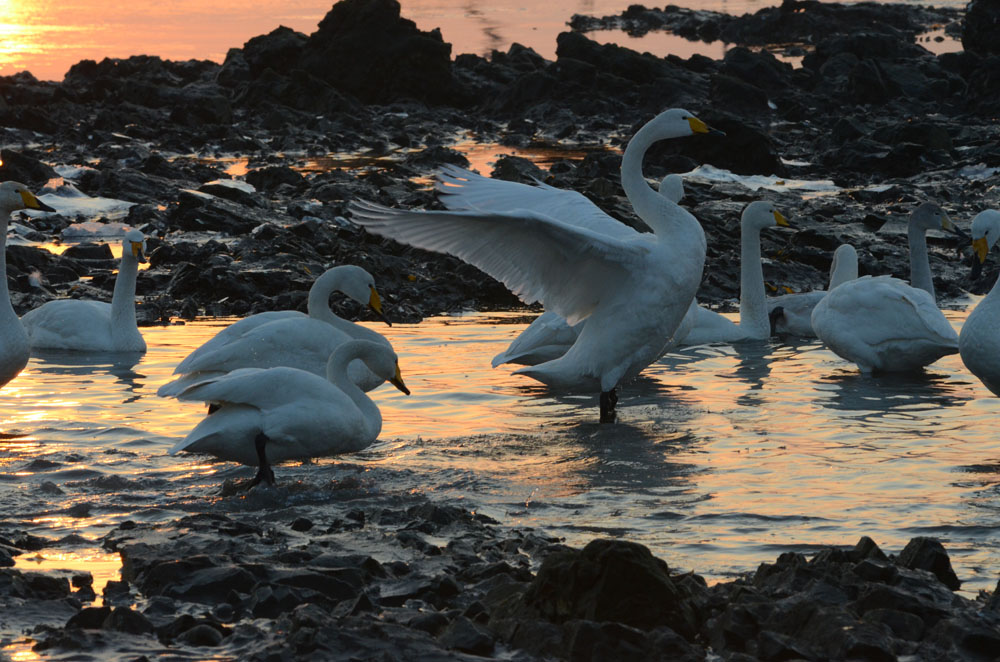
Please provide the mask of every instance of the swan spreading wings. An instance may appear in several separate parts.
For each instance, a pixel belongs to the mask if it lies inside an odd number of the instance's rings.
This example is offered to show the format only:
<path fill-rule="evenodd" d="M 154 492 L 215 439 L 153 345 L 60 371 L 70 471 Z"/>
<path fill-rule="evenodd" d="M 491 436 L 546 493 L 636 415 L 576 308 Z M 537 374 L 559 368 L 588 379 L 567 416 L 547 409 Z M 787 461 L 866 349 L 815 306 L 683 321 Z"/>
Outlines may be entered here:
<path fill-rule="evenodd" d="M 701 279 L 707 244 L 701 227 L 691 214 L 652 189 L 641 174 L 641 158 L 651 144 L 660 140 L 711 132 L 705 124 L 685 110 L 671 109 L 660 114 L 637 131 L 622 157 L 622 185 L 637 214 L 654 232 L 641 234 L 613 219 L 576 192 L 554 197 L 545 189 L 491 194 L 507 206 L 492 199 L 489 210 L 473 208 L 450 211 L 420 211 L 392 209 L 368 202 L 352 202 L 353 220 L 370 231 L 419 248 L 455 255 L 502 282 L 525 302 L 540 302 L 571 325 L 588 320 L 573 345 L 561 357 L 516 371 L 560 390 L 600 391 L 602 421 L 614 420 L 617 385 L 632 378 L 660 356 L 687 312 Z M 575 222 L 561 220 L 567 208 L 577 210 Z"/>

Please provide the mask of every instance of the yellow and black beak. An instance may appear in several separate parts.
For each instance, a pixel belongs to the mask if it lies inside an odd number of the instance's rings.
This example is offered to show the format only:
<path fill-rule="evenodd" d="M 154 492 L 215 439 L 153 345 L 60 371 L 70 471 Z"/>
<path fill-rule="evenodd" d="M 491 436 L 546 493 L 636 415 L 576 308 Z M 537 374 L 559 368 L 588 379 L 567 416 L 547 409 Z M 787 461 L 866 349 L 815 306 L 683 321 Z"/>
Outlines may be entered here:
<path fill-rule="evenodd" d="M 143 250 L 143 246 L 142 242 L 132 241 L 130 243 L 132 256 L 140 263 L 144 263 L 147 261 Z"/>
<path fill-rule="evenodd" d="M 985 236 L 972 240 L 972 246 L 980 264 L 984 263 L 987 257 L 989 250 L 988 242 Z"/>
<path fill-rule="evenodd" d="M 410 390 L 406 386 L 402 379 L 399 367 L 397 361 L 395 373 L 394 377 L 389 380 L 398 390 L 402 391 L 405 395 L 410 395 Z"/>
<path fill-rule="evenodd" d="M 941 225 L 942 230 L 967 240 L 971 238 L 967 233 L 956 225 L 954 223 L 947 214 L 943 214 Z"/>
<path fill-rule="evenodd" d="M 39 200 L 36 196 L 29 191 L 25 190 L 19 190 L 24 205 L 26 209 L 38 210 L 48 212 L 55 212 L 55 209 Z"/>
<path fill-rule="evenodd" d="M 391 323 L 385 315 L 383 310 L 380 296 L 374 286 L 370 286 L 370 291 L 369 306 L 387 325 L 391 327 Z"/>
<path fill-rule="evenodd" d="M 693 133 L 697 133 L 710 134 L 723 136 L 727 135 L 724 132 L 710 127 L 697 117 L 691 116 L 687 118 L 687 120 Z"/>
<path fill-rule="evenodd" d="M 778 211 L 774 209 L 773 214 L 775 219 L 776 225 L 783 227 L 791 227 L 789 223 L 785 217 Z"/>

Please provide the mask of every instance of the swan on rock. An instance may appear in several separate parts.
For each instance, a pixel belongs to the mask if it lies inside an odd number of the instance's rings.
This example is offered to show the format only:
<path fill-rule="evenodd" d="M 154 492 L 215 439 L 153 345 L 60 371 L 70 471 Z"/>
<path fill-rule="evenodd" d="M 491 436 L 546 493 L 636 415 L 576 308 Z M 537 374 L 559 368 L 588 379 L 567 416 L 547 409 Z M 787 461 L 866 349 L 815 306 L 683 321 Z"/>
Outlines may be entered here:
<path fill-rule="evenodd" d="M 348 376 L 348 367 L 355 360 L 362 361 L 370 371 L 408 395 L 409 391 L 402 381 L 395 352 L 386 345 L 365 340 L 349 340 L 339 345 L 326 362 L 326 379 L 310 372 L 287 367 L 241 369 L 192 385 L 178 395 L 179 400 L 210 402 L 209 414 L 183 439 L 170 450 L 171 456 L 181 451 L 211 454 L 221 459 L 258 467 L 257 473 L 247 487 L 260 483 L 275 484 L 271 463 L 356 452 L 370 446 L 381 431 L 382 418 L 378 407 Z"/>
<path fill-rule="evenodd" d="M 32 349 L 51 349 L 92 352 L 145 352 L 146 344 L 137 326 L 135 310 L 135 294 L 138 265 L 146 261 L 144 250 L 145 237 L 139 230 L 129 230 L 122 240 L 122 254 L 111 303 L 90 300 L 68 299 L 52 300 L 25 314 L 21 319 Z"/>
<path fill-rule="evenodd" d="M 372 232 L 424 249 L 456 255 L 500 281 L 527 303 L 539 301 L 571 325 L 587 320 L 573 345 L 559 358 L 516 370 L 555 389 L 600 392 L 601 422 L 614 421 L 618 385 L 631 379 L 660 356 L 687 312 L 701 278 L 706 246 L 703 230 L 693 215 L 655 192 L 642 176 L 642 156 L 655 141 L 711 132 L 703 122 L 683 109 L 670 109 L 641 127 L 629 143 L 622 160 L 622 185 L 638 216 L 654 231 L 641 234 L 610 217 L 591 204 L 574 224 L 560 219 L 547 204 L 535 201 L 535 187 L 527 187 L 516 207 L 506 210 L 472 208 L 454 211 L 417 211 L 393 209 L 367 202 L 352 202 L 353 221 Z"/>
<path fill-rule="evenodd" d="M 51 212 L 56 211 L 41 201 L 24 185 L 14 181 L 0 182 L 0 388 L 17 376 L 27 363 L 30 355 L 30 347 L 27 334 L 13 308 L 7 281 L 6 264 L 6 238 L 11 215 L 15 210 L 30 209 Z"/>
<path fill-rule="evenodd" d="M 686 337 L 683 344 L 691 345 L 713 342 L 729 342 L 765 339 L 771 336 L 771 322 L 768 314 L 761 256 L 760 233 L 763 229 L 776 226 L 788 227 L 788 221 L 769 201 L 755 201 L 746 206 L 741 215 L 741 244 L 740 319 L 738 324 L 718 313 L 699 307 L 696 314 L 693 327 Z"/>
<path fill-rule="evenodd" d="M 788 335 L 809 338 L 816 337 L 811 320 L 812 312 L 818 302 L 841 283 L 858 278 L 858 258 L 856 249 L 852 245 L 844 243 L 835 250 L 831 264 L 828 290 L 816 290 L 809 292 L 789 294 L 767 298 L 768 313 L 773 326 L 772 335 Z"/>
<path fill-rule="evenodd" d="M 960 333 L 959 344 L 960 355 L 965 366 L 993 393 L 1000 396 L 1000 278 L 994 284 L 990 291 L 967 317 Z M 980 267 L 985 261 L 989 251 L 1000 239 L 1000 210 L 987 210 L 978 214 L 972 221 L 971 232 L 976 260 L 976 267 Z"/>
<path fill-rule="evenodd" d="M 373 277 L 363 268 L 352 265 L 339 265 L 326 270 L 310 287 L 307 306 L 308 315 L 292 310 L 263 312 L 246 317 L 228 326 L 187 356 L 173 371 L 179 376 L 159 388 L 157 394 L 162 397 L 176 396 L 191 385 L 242 368 L 292 367 L 322 376 L 326 374 L 327 359 L 338 346 L 350 339 L 360 339 L 378 343 L 391 348 L 389 341 L 377 332 L 339 317 L 330 308 L 329 297 L 336 290 L 371 309 L 387 323 Z M 359 360 L 349 366 L 348 375 L 366 392 L 384 383 L 384 378 L 377 377 Z"/>

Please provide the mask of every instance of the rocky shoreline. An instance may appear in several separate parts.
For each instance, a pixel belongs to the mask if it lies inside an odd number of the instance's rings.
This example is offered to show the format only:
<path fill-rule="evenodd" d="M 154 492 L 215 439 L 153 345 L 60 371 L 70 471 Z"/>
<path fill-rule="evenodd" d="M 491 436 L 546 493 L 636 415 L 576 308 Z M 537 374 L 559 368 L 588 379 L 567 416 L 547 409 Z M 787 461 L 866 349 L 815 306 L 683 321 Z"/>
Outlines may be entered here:
<path fill-rule="evenodd" d="M 350 223 L 347 204 L 358 197 L 395 206 L 437 205 L 424 178 L 445 162 L 466 165 L 461 140 L 586 153 L 584 157 L 556 159 L 546 171 L 516 156 L 499 160 L 493 175 L 580 190 L 623 222 L 637 224 L 618 182 L 620 150 L 636 128 L 666 106 L 685 107 L 728 134 L 725 138 L 671 142 L 651 150 L 645 165 L 649 179 L 707 164 L 739 174 L 833 180 L 839 192 L 803 199 L 799 194 L 691 179 L 685 203 L 704 225 L 710 248 L 700 300 L 725 308 L 738 298 L 738 210 L 752 199 L 773 199 L 796 228 L 762 235 L 765 279 L 775 290 L 823 288 L 834 247 L 848 240 L 860 250 L 860 272 L 908 275 L 904 218 L 922 199 L 938 200 L 961 226 L 984 208 L 998 207 L 1000 39 L 985 29 L 992 2 L 975 2 L 966 13 L 903 5 L 791 2 L 741 18 L 686 10 L 631 8 L 620 17 L 574 18 L 552 62 L 519 45 L 489 58 L 452 53 L 439 34 L 419 32 L 392 0 L 348 0 L 337 4 L 312 36 L 281 28 L 231 50 L 223 64 L 142 57 L 78 63 L 60 83 L 38 81 L 27 73 L 0 78 L 1 176 L 59 193 L 59 167 L 66 182 L 87 195 L 134 202 L 121 220 L 149 236 L 150 267 L 138 276 L 140 323 L 303 307 L 314 276 L 332 264 L 355 263 L 374 273 L 393 321 L 413 321 L 442 312 L 522 307 L 503 286 L 459 261 L 372 237 Z M 123 558 L 123 581 L 109 584 L 98 607 L 91 577 L 0 569 L 0 619 L 29 633 L 38 654 L 84 659 L 221 656 L 243 659 L 624 659 L 991 659 L 1000 647 L 999 594 L 964 597 L 940 543 L 919 538 L 891 557 L 869 540 L 814 555 L 785 554 L 743 578 L 710 586 L 695 573 L 678 574 L 638 544 L 604 539 L 574 550 L 539 532 L 513 529 L 471 511 L 412 496 L 362 492 L 321 514 L 286 520 L 267 495 L 251 495 L 254 516 L 203 514 L 160 524 L 124 522 L 102 541 Z M 8 275 L 19 314 L 59 295 L 110 299 L 116 263 L 102 246 L 81 246 L 57 255 L 29 243 L 57 241 L 76 218 L 52 215 L 18 219 L 24 244 L 8 245 Z M 659 57 L 589 40 L 585 31 L 608 26 L 665 30 L 734 44 L 723 59 Z M 964 262 L 972 249 L 943 234 L 930 236 L 931 265 L 942 304 L 993 285 L 994 268 L 973 283 Z M 937 24 L 962 37 L 966 51 L 934 56 L 914 41 L 915 35 Z M 51 542 L 8 531 L 0 542 L 0 566 Z M 796 68 L 759 46 L 776 43 L 803 62 Z M 332 154 L 352 154 L 352 167 L 316 167 Z M 232 163 L 246 163 L 245 185 L 233 186 Z M 353 303 L 334 301 L 340 314 L 365 317 Z"/>

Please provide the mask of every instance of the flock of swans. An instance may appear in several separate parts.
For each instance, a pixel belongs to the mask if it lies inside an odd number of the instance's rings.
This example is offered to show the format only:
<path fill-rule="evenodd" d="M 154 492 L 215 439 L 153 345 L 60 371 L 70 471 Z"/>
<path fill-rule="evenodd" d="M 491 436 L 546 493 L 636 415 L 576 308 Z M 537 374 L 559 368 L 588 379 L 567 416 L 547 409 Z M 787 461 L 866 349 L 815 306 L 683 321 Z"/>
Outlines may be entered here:
<path fill-rule="evenodd" d="M 622 186 L 635 211 L 653 232 L 639 232 L 612 218 L 578 192 L 490 179 L 450 165 L 437 173 L 441 211 L 394 209 L 359 200 L 350 204 L 354 222 L 370 231 L 416 247 L 455 255 L 500 281 L 527 303 L 541 302 L 546 310 L 492 362 L 520 364 L 516 371 L 558 390 L 599 393 L 601 422 L 614 422 L 618 388 L 676 346 L 768 338 L 777 333 L 815 338 L 864 372 L 917 370 L 953 352 L 991 390 L 1000 396 L 1000 292 L 997 284 L 969 316 L 959 337 L 936 305 L 925 239 L 927 229 L 941 229 L 962 234 L 938 205 L 929 201 L 916 207 L 909 218 L 910 283 L 888 276 L 858 276 L 857 251 L 846 243 L 834 252 L 828 290 L 767 297 L 761 261 L 760 232 L 789 223 L 770 201 L 753 201 L 742 211 L 740 312 L 738 323 L 699 305 L 696 296 L 706 256 L 706 237 L 697 219 L 679 204 L 684 192 L 679 176 L 667 176 L 656 191 L 646 182 L 641 167 L 644 154 L 655 141 L 716 132 L 686 110 L 671 108 L 644 125 L 627 145 L 621 164 Z M 175 378 L 158 389 L 158 396 L 208 403 L 208 414 L 170 452 L 201 452 L 259 468 L 250 485 L 275 482 L 271 463 L 357 451 L 373 443 L 382 428 L 379 409 L 365 393 L 387 381 L 408 395 L 394 350 L 383 335 L 334 315 L 328 301 L 336 290 L 384 315 L 373 277 L 360 267 L 345 265 L 330 268 L 314 282 L 309 294 L 308 313 L 280 311 L 255 314 L 232 324 L 190 354 L 175 368 Z M 17 319 L 4 278 L 0 279 L 0 387 L 15 377 L 27 363 L 31 349 L 133 352 L 146 350 L 136 324 L 134 301 L 137 267 L 145 259 L 143 234 L 132 230 L 124 237 L 121 263 L 111 304 L 69 299 L 51 301 Z M 0 183 L 0 241 L 4 242 L 11 212 L 22 209 L 53 211 L 20 183 Z M 974 218 L 970 230 L 979 266 L 1000 238 L 1000 211 L 986 210 Z M 5 271 L 4 245 L 0 245 L 0 267 Z"/>

